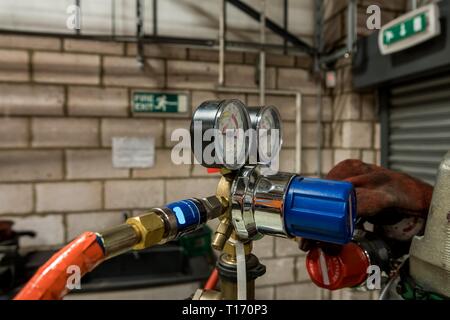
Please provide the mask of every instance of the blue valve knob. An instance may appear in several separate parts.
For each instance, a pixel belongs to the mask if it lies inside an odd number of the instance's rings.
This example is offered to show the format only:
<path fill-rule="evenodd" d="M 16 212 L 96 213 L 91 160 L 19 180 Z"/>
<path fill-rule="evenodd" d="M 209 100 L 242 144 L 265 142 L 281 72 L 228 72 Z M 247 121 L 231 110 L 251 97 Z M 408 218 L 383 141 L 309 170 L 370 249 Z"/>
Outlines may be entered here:
<path fill-rule="evenodd" d="M 354 189 L 352 184 L 348 182 L 310 178 L 296 176 L 291 181 L 289 185 L 285 196 L 283 213 L 286 232 L 291 236 L 296 236 L 319 241 L 341 244 L 346 244 L 351 240 L 354 228 L 356 217 L 356 201 Z"/>

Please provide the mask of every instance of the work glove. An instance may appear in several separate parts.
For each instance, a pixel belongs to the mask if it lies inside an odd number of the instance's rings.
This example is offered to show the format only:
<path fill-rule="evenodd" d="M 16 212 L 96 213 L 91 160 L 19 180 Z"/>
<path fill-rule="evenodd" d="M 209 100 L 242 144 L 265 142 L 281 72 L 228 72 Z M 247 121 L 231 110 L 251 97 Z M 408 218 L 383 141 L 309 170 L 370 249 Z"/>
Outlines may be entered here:
<path fill-rule="evenodd" d="M 342 180 L 350 182 L 354 185 L 356 191 L 357 205 L 357 216 L 376 225 L 381 226 L 385 233 L 390 233 L 389 237 L 399 240 L 409 240 L 412 234 L 420 232 L 423 227 L 431 201 L 433 187 L 428 184 L 403 173 L 395 172 L 373 164 L 367 164 L 359 160 L 348 159 L 339 163 L 327 174 L 326 178 L 333 180 Z M 321 245 L 302 238 L 300 242 L 300 249 L 307 251 L 314 245 Z M 323 249 L 330 251 L 339 250 L 337 246 L 326 244 Z"/>
<path fill-rule="evenodd" d="M 373 164 L 367 164 L 359 160 L 345 160 L 336 165 L 326 176 L 327 179 L 336 180 L 344 180 L 352 183 L 356 189 L 357 205 L 357 215 L 364 217 L 373 217 L 385 213 L 394 213 L 414 216 L 426 218 L 430 204 L 433 190 L 432 186 L 428 184 L 403 173 L 395 172 Z"/>

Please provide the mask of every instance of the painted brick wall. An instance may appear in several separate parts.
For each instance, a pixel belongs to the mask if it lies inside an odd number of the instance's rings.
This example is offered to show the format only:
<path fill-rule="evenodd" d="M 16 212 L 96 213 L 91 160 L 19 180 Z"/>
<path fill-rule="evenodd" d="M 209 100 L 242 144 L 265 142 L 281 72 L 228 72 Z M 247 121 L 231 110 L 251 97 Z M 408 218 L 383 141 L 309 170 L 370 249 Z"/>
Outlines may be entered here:
<path fill-rule="evenodd" d="M 334 67 L 336 74 L 337 84 L 335 88 L 327 91 L 332 100 L 333 118 L 331 131 L 334 164 L 349 158 L 360 159 L 365 162 L 370 163 L 380 164 L 380 129 L 375 91 L 355 91 L 352 86 L 351 57 L 347 59 L 341 58 Z M 324 35 L 325 46 L 329 51 L 345 44 L 347 27 L 346 26 L 346 10 L 347 0 L 325 0 Z M 381 14 L 381 26 L 405 12 L 407 1 L 402 0 L 394 1 L 376 0 L 378 1 L 360 0 L 357 3 L 357 32 L 359 37 L 366 36 L 375 31 L 367 28 L 366 21 L 369 16 L 366 12 L 368 5 L 379 5 Z"/>
<path fill-rule="evenodd" d="M 337 86 L 327 91 L 332 101 L 333 117 L 331 128 L 333 159 L 334 164 L 349 158 L 356 158 L 368 163 L 380 164 L 380 129 L 376 97 L 374 91 L 355 91 L 352 86 L 351 57 L 347 59 L 343 58 L 339 59 L 333 68 L 336 72 Z M 325 49 L 331 50 L 345 44 L 347 28 L 346 24 L 347 0 L 325 0 L 324 35 Z M 357 0 L 357 32 L 359 37 L 366 36 L 375 31 L 367 28 L 366 21 L 369 16 L 366 12 L 368 5 L 379 5 L 381 14 L 381 26 L 400 15 L 406 10 L 408 1 L 403 0 L 391 1 L 379 0 L 375 1 L 365 0 Z"/>
<path fill-rule="evenodd" d="M 333 119 L 331 125 L 331 133 L 332 139 L 331 144 L 333 151 L 333 163 L 336 164 L 345 159 L 359 159 L 367 163 L 380 164 L 380 128 L 376 93 L 372 91 L 357 91 L 353 89 L 351 68 L 352 58 L 340 58 L 334 66 L 337 81 L 336 88 L 326 90 L 332 101 Z M 346 26 L 347 0 L 325 0 L 324 34 L 325 50 L 331 50 L 345 45 L 347 28 Z M 381 26 L 405 12 L 408 1 L 402 0 L 395 1 L 379 0 L 357 0 L 357 31 L 358 37 L 368 36 L 375 30 L 369 30 L 366 25 L 366 21 L 369 16 L 366 12 L 368 5 L 379 5 L 381 12 Z M 323 291 L 326 299 L 377 299 L 379 291 L 364 291 L 357 289 L 344 289 L 331 292 Z"/>

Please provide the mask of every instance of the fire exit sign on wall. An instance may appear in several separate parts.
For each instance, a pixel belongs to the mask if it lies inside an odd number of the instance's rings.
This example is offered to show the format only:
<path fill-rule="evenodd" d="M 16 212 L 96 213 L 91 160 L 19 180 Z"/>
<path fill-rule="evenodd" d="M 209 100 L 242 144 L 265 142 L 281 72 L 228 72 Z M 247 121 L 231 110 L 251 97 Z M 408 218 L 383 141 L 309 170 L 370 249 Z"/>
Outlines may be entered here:
<path fill-rule="evenodd" d="M 159 116 L 169 115 L 174 116 L 172 115 L 180 116 L 189 114 L 188 105 L 188 97 L 187 93 L 152 92 L 137 90 L 132 92 L 132 110 L 134 114 L 161 115 Z"/>
<path fill-rule="evenodd" d="M 422 13 L 399 23 L 383 31 L 383 43 L 386 45 L 390 45 L 399 41 L 405 40 L 422 32 L 426 31 L 427 21 L 426 13 Z"/>
<path fill-rule="evenodd" d="M 380 50 L 382 54 L 388 54 L 400 51 L 416 45 L 436 36 L 440 33 L 439 14 L 439 9 L 436 4 L 432 4 L 420 8 L 401 16 L 387 24 L 380 30 L 378 37 L 378 42 Z"/>

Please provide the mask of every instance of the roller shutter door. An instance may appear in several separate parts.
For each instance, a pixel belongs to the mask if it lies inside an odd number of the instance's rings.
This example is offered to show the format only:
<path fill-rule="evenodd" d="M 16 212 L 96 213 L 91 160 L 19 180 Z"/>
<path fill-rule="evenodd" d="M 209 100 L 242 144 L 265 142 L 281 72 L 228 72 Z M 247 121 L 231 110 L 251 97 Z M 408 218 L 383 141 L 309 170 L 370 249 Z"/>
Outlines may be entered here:
<path fill-rule="evenodd" d="M 390 89 L 389 101 L 388 140 L 388 156 L 387 163 L 389 168 L 407 173 L 432 184 L 434 183 L 439 164 L 446 152 L 450 150 L 450 73 L 439 76 L 395 86 Z"/>

